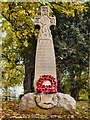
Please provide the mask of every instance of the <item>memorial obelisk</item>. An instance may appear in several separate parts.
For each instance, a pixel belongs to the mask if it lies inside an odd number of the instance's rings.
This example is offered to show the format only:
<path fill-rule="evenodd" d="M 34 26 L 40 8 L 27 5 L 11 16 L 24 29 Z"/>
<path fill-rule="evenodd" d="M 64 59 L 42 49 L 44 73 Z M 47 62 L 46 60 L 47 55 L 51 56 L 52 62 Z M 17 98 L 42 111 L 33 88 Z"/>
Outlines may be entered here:
<path fill-rule="evenodd" d="M 40 25 L 40 30 L 37 43 L 36 57 L 35 66 L 35 90 L 38 92 L 32 93 L 28 93 L 23 96 L 19 105 L 19 108 L 20 112 L 26 113 L 49 114 L 58 114 L 60 115 L 64 113 L 73 113 L 76 109 L 76 101 L 70 95 L 61 93 L 57 93 L 57 84 L 55 88 L 56 73 L 56 69 L 55 56 L 53 42 L 51 33 L 50 28 L 51 25 L 55 25 L 56 24 L 56 20 L 55 17 L 50 17 L 49 14 L 49 7 L 47 6 L 42 6 L 41 9 L 41 16 L 39 17 L 35 17 L 34 22 L 35 25 Z M 42 76 L 46 78 L 47 76 L 48 80 L 44 79 L 41 79 Z M 37 91 L 36 86 L 39 86 L 39 90 L 41 91 Z M 45 94 L 39 94 L 43 92 Z M 48 90 L 51 89 L 51 92 Z M 47 91 L 49 94 L 46 94 Z M 43 81 L 43 85 L 42 83 L 41 81 Z M 41 88 L 42 86 L 42 89 Z M 47 87 L 47 90 L 46 89 Z"/>
<path fill-rule="evenodd" d="M 55 55 L 53 43 L 53 41 L 50 28 L 51 25 L 56 25 L 56 18 L 54 17 L 50 17 L 49 14 L 49 7 L 47 6 L 42 6 L 41 9 L 41 16 L 37 17 L 34 18 L 34 25 L 39 25 L 40 27 L 39 35 L 38 36 L 37 47 L 36 52 L 35 67 L 35 91 L 36 89 L 36 85 L 37 81 L 40 77 L 40 76 L 45 74 L 46 75 L 50 75 L 54 76 L 55 80 L 56 78 L 56 70 Z"/>

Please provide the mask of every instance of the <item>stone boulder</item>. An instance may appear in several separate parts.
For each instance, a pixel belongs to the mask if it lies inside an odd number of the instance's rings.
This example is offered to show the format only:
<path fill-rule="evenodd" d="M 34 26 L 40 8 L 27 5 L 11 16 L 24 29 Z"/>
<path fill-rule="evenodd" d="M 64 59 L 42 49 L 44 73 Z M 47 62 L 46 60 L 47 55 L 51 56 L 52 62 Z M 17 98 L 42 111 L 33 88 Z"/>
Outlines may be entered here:
<path fill-rule="evenodd" d="M 24 95 L 21 99 L 21 101 L 19 105 L 19 110 L 20 112 L 29 113 L 34 113 L 41 114 L 39 113 L 48 114 L 60 114 L 73 113 L 75 111 L 76 107 L 76 102 L 70 95 L 61 93 L 45 94 L 41 94 L 37 93 L 39 94 L 32 93 L 28 93 Z"/>

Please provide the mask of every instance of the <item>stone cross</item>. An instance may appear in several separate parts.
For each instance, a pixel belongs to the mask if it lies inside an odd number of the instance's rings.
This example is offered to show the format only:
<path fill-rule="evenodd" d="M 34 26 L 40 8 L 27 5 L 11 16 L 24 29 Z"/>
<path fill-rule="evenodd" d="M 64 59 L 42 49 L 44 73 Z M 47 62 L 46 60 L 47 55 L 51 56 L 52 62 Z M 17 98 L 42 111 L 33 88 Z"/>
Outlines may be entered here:
<path fill-rule="evenodd" d="M 55 77 L 56 79 L 56 70 L 55 55 L 53 43 L 52 37 L 50 29 L 51 24 L 52 25 L 56 25 L 56 18 L 54 17 L 50 17 L 49 14 L 49 7 L 47 6 L 42 6 L 41 9 L 41 16 L 37 17 L 34 18 L 34 25 L 39 25 L 40 27 L 40 28 L 37 44 L 36 56 L 35 63 L 35 88 L 36 90 L 36 85 L 37 81 L 40 77 L 40 76 L 45 74 L 46 75 L 51 75 Z"/>

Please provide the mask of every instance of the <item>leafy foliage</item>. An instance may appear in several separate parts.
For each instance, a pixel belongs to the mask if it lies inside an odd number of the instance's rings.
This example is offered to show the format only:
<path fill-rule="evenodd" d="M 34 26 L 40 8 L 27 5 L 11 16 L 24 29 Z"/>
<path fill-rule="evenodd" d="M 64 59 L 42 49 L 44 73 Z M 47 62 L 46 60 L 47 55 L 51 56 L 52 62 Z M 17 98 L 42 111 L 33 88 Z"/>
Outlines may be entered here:
<path fill-rule="evenodd" d="M 72 17 L 70 16 L 66 17 L 66 14 L 63 14 L 59 12 L 57 12 L 57 9 L 53 9 L 54 13 L 57 19 L 57 24 L 56 28 L 54 32 L 52 32 L 54 39 L 55 50 L 56 56 L 57 69 L 58 77 L 58 81 L 59 79 L 61 83 L 64 80 L 67 84 L 68 85 L 64 84 L 65 91 L 67 88 L 68 89 L 68 93 L 71 93 L 71 97 L 72 96 L 77 99 L 78 99 L 79 95 L 79 92 L 86 83 L 86 80 L 88 80 L 88 55 L 89 51 L 88 46 L 89 43 L 88 38 L 88 34 L 89 30 L 88 25 L 89 20 L 88 17 L 89 13 L 88 11 L 84 11 L 83 13 L 78 14 L 78 10 L 75 9 L 74 14 L 76 15 Z M 86 75 L 85 76 L 84 79 L 84 83 L 82 79 L 82 74 Z M 61 91 L 60 87 L 59 89 L 58 87 L 58 91 Z M 63 75 L 63 80 L 62 80 L 61 76 L 62 77 Z M 84 17 L 87 16 L 86 18 Z M 60 75 L 61 77 L 58 76 Z M 64 90 L 63 92 L 65 92 Z M 88 7 L 88 4 L 87 5 Z"/>
<path fill-rule="evenodd" d="M 39 16 L 40 14 L 40 6 L 45 5 L 51 6 L 50 7 L 50 16 L 56 16 L 57 22 L 57 23 L 56 27 L 52 33 L 53 34 L 54 42 L 56 57 L 57 70 L 58 82 L 58 89 L 61 90 L 59 83 L 60 84 L 65 78 L 66 83 L 69 84 L 71 89 L 68 89 L 68 90 L 70 94 L 75 96 L 72 97 L 76 98 L 75 93 L 72 92 L 75 91 L 80 91 L 82 85 L 83 88 L 85 83 L 86 84 L 87 75 L 88 59 L 88 44 L 89 18 L 88 20 L 89 11 L 88 9 L 89 3 L 69 2 L 55 2 L 57 3 L 50 2 L 52 3 L 45 2 L 47 3 L 39 2 L 36 3 L 32 2 L 28 3 L 28 2 L 9 2 L 5 3 L 2 3 L 2 15 L 4 19 L 2 21 L 2 32 L 7 35 L 3 38 L 2 56 L 3 60 L 2 61 L 3 68 L 2 70 L 3 84 L 5 89 L 6 89 L 10 86 L 15 86 L 16 84 L 20 85 L 24 78 L 24 89 L 28 92 L 33 91 L 34 69 L 36 45 L 36 40 L 38 36 L 39 31 L 34 27 L 34 15 Z M 86 77 L 84 77 L 84 82 L 82 82 L 82 72 L 86 73 Z"/>

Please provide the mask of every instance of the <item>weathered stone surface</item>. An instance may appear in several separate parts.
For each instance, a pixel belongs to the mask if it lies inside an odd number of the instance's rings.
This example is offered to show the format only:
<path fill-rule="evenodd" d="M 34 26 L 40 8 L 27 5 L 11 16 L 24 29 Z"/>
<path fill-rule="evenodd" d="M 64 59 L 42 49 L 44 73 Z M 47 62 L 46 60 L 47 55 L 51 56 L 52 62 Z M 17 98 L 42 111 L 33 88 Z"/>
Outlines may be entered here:
<path fill-rule="evenodd" d="M 44 109 L 51 108 L 52 108 L 56 106 L 58 101 L 57 100 L 57 96 L 54 94 L 47 94 L 49 95 L 41 94 L 42 95 L 38 94 L 36 97 L 36 101 L 37 105 L 41 107 L 42 108 L 46 108 Z"/>
<path fill-rule="evenodd" d="M 40 29 L 37 43 L 36 57 L 35 62 L 35 91 L 36 89 L 36 85 L 37 81 L 40 77 L 42 75 L 47 74 L 45 75 L 50 75 L 54 76 L 55 79 L 56 77 L 56 70 L 55 55 L 53 43 L 52 37 L 50 29 L 51 24 L 52 25 L 56 25 L 56 18 L 54 17 L 50 17 L 49 14 L 49 7 L 47 6 L 41 6 L 41 16 L 37 17 L 34 18 L 34 24 L 36 25 L 40 25 Z"/>
<path fill-rule="evenodd" d="M 61 93 L 49 94 L 45 95 L 47 94 L 38 94 L 32 93 L 28 93 L 24 95 L 21 100 L 19 107 L 20 112 L 24 112 L 28 113 L 30 112 L 35 113 L 52 114 L 57 114 L 70 113 L 74 112 L 76 108 L 76 102 L 70 95 Z"/>

